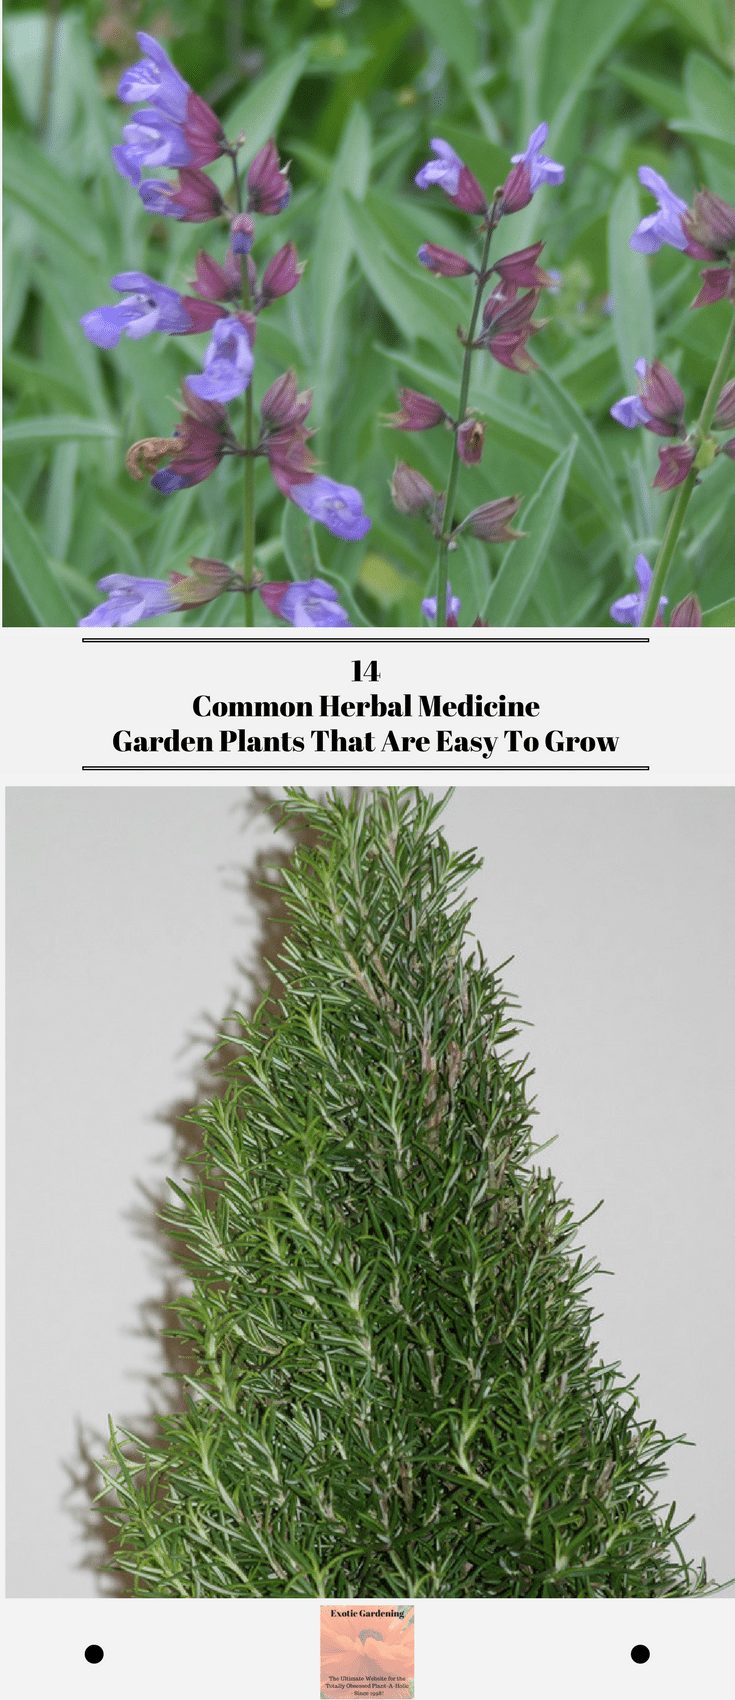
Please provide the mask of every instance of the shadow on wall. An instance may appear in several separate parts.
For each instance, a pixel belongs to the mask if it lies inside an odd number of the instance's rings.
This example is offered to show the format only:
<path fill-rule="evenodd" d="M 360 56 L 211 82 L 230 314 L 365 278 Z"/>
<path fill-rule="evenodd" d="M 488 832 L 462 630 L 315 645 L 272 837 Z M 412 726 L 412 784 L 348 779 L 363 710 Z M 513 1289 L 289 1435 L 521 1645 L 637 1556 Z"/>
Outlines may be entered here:
<path fill-rule="evenodd" d="M 199 1135 L 189 1118 L 195 1107 L 223 1090 L 229 1065 L 239 1054 L 238 1045 L 226 1035 L 234 1008 L 249 1016 L 265 999 L 277 1001 L 280 991 L 278 961 L 288 924 L 279 893 L 280 874 L 298 845 L 311 843 L 313 835 L 292 819 L 282 830 L 280 846 L 272 843 L 255 853 L 250 867 L 238 872 L 237 884 L 258 924 L 251 964 L 235 961 L 236 980 L 224 1019 L 203 1014 L 203 1031 L 187 1035 L 186 1048 L 205 1052 L 191 1099 L 179 1100 L 154 1117 L 170 1131 L 170 1176 L 183 1188 L 191 1181 L 191 1161 L 199 1147 Z M 177 1301 L 188 1289 L 188 1266 L 178 1241 L 167 1231 L 160 1214 L 171 1198 L 165 1182 L 154 1192 L 140 1181 L 137 1202 L 125 1213 L 134 1234 L 147 1245 L 158 1285 L 155 1294 L 138 1307 L 138 1325 L 130 1330 L 131 1336 L 157 1342 L 161 1367 L 136 1379 L 142 1381 L 148 1393 L 146 1413 L 131 1415 L 120 1427 L 132 1429 L 146 1444 L 157 1438 L 159 1418 L 185 1409 L 183 1376 L 193 1371 L 194 1363 L 186 1344 L 167 1331 L 175 1328 Z M 81 1551 L 77 1567 L 94 1574 L 101 1596 L 122 1598 L 131 1595 L 131 1577 L 115 1565 L 118 1532 L 106 1513 L 111 1497 L 102 1491 L 98 1465 L 107 1448 L 107 1438 L 99 1428 L 78 1420 L 75 1452 L 62 1463 L 70 1485 L 63 1500 L 76 1524 Z M 279 810 L 278 798 L 266 789 L 253 787 L 242 803 L 243 827 Z M 134 1461 L 138 1453 L 133 1443 L 126 1454 Z"/>

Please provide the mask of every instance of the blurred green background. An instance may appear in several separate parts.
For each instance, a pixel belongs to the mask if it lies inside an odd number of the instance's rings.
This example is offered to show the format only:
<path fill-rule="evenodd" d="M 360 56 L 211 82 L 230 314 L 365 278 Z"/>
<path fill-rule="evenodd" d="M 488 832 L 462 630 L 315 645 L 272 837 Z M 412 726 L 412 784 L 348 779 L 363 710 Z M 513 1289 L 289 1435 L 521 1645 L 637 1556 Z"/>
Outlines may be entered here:
<path fill-rule="evenodd" d="M 422 523 L 395 514 L 387 490 L 395 458 L 405 458 L 442 486 L 450 442 L 443 431 L 408 436 L 380 423 L 404 382 L 456 403 L 460 356 L 455 327 L 469 317 L 467 282 L 432 278 L 415 260 L 420 241 L 462 245 L 468 224 L 437 191 L 421 194 L 411 181 L 433 135 L 446 136 L 491 190 L 542 117 L 551 125 L 547 152 L 567 166 L 565 188 L 539 190 L 530 207 L 501 226 L 499 252 L 544 237 L 543 263 L 561 273 L 560 288 L 543 302 L 552 322 L 531 345 L 544 370 L 525 378 L 476 355 L 470 403 L 489 421 L 483 463 L 460 471 L 459 510 L 514 491 L 525 496 L 521 519 L 544 547 L 516 546 L 512 583 L 505 577 L 489 617 L 494 624 L 608 625 L 610 600 L 632 587 L 635 553 L 654 554 L 671 498 L 650 490 L 657 447 L 650 433 L 622 431 L 607 416 L 612 401 L 633 388 L 634 358 L 660 356 L 678 373 L 694 420 L 725 332 L 728 304 L 689 312 L 699 281 L 697 264 L 666 249 L 651 261 L 630 251 L 627 236 L 651 200 L 637 189 L 636 167 L 649 162 L 687 198 L 703 183 L 735 201 L 734 0 L 485 0 L 380 0 L 198 1 L 93 0 L 52 11 L 14 4 L 5 17 L 6 141 L 6 624 L 71 625 L 97 601 L 95 580 L 113 571 L 163 577 L 196 553 L 239 563 L 240 473 L 228 461 L 202 486 L 165 499 L 125 474 L 124 451 L 136 438 L 169 434 L 182 375 L 199 365 L 207 339 L 150 337 L 104 355 L 85 341 L 77 322 L 84 311 L 115 298 L 108 279 L 121 269 L 142 269 L 182 289 L 200 245 L 222 258 L 222 227 L 182 225 L 148 216 L 108 158 L 127 111 L 114 98 L 120 71 L 136 57 L 135 30 L 142 27 L 162 38 L 183 75 L 221 114 L 228 136 L 246 129 L 249 154 L 272 133 L 292 165 L 293 198 L 285 215 L 258 221 L 258 262 L 291 238 L 308 265 L 300 287 L 260 317 L 255 398 L 290 364 L 314 391 L 315 447 L 325 472 L 361 488 L 374 525 L 364 543 L 341 543 L 280 498 L 263 463 L 258 463 L 258 565 L 267 578 L 306 577 L 321 567 L 336 580 L 355 623 L 417 625 L 421 598 L 433 589 L 434 546 Z M 733 596 L 733 465 L 722 456 L 695 494 L 669 592 L 672 601 L 695 589 L 714 624 L 733 618 L 723 605 Z M 452 556 L 451 576 L 468 624 L 503 560 L 503 550 L 473 541 Z M 243 618 L 235 596 L 165 622 L 224 625 Z M 562 467 L 542 483 L 573 435 L 578 440 L 560 504 Z"/>

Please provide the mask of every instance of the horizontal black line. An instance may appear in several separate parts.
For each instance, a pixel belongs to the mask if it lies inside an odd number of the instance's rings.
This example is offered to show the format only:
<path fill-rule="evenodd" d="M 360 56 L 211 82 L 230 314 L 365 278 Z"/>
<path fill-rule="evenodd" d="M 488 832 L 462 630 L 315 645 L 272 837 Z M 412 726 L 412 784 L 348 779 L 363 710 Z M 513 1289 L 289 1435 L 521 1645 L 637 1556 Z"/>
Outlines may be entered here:
<path fill-rule="evenodd" d="M 214 642 L 219 643 L 312 643 L 324 641 L 335 645 L 355 643 L 355 636 L 323 639 L 321 633 L 294 632 L 290 634 L 209 632 L 202 631 L 194 633 L 136 633 L 124 634 L 108 633 L 82 636 L 82 644 L 133 643 L 159 643 L 170 644 Z M 386 636 L 381 635 L 372 641 L 383 643 L 423 644 L 440 642 L 585 644 L 647 644 L 651 641 L 646 634 L 601 633 L 581 636 L 525 635 L 521 633 L 508 635 L 491 633 L 483 634 L 467 630 L 444 635 L 427 632 L 413 637 L 398 633 Z"/>
<path fill-rule="evenodd" d="M 468 764 L 453 768 L 446 766 L 425 766 L 419 763 L 395 766 L 387 762 L 383 764 L 299 764 L 286 770 L 292 774 L 303 772 L 358 772 L 367 771 L 425 773 L 430 772 L 445 773 L 449 771 L 459 774 L 469 771 L 486 772 L 650 772 L 649 764 L 568 764 L 495 764 L 489 761 L 481 764 Z M 82 764 L 82 772 L 262 772 L 277 772 L 278 768 L 267 763 L 253 764 L 173 764 Z"/>

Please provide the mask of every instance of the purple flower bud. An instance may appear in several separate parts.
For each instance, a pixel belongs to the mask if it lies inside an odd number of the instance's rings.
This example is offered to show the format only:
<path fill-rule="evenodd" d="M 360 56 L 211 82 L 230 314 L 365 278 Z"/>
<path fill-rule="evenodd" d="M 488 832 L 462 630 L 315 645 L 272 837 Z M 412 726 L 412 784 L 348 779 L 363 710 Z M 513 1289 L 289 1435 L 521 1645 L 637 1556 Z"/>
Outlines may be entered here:
<path fill-rule="evenodd" d="M 241 288 L 240 265 L 229 248 L 222 266 L 203 250 L 198 253 L 195 265 L 195 276 L 192 282 L 192 287 L 196 288 L 200 296 L 212 301 L 231 301 L 239 299 Z"/>
<path fill-rule="evenodd" d="M 503 214 L 511 214 L 523 209 L 532 200 L 531 173 L 527 165 L 522 161 L 513 167 L 507 177 L 503 186 L 500 206 Z"/>
<path fill-rule="evenodd" d="M 484 424 L 477 419 L 467 418 L 458 426 L 456 434 L 457 440 L 457 450 L 460 458 L 466 465 L 474 465 L 479 463 L 482 457 L 484 443 L 485 429 Z"/>
<path fill-rule="evenodd" d="M 394 505 L 400 514 L 414 514 L 424 511 L 435 511 L 441 499 L 439 493 L 421 473 L 402 462 L 398 462 L 395 466 L 391 482 L 391 494 Z"/>
<path fill-rule="evenodd" d="M 271 215 L 281 212 L 289 202 L 291 191 L 286 169 L 281 168 L 275 140 L 270 139 L 254 157 L 247 172 L 248 200 L 248 211 Z"/>
<path fill-rule="evenodd" d="M 310 411 L 313 395 L 311 390 L 298 393 L 295 373 L 290 370 L 276 379 L 266 392 L 261 403 L 261 418 L 267 425 L 281 428 L 301 424 Z"/>
<path fill-rule="evenodd" d="M 395 428 L 412 431 L 430 429 L 441 423 L 447 416 L 443 407 L 430 397 L 408 388 L 402 388 L 399 392 L 400 409 L 398 413 L 388 416 L 387 422 Z"/>
<path fill-rule="evenodd" d="M 731 438 L 722 445 L 722 451 L 731 459 L 735 460 L 735 438 Z"/>
<path fill-rule="evenodd" d="M 469 529 L 472 534 L 484 541 L 493 542 L 502 542 L 511 541 L 525 534 L 513 529 L 511 523 L 520 508 L 522 497 L 514 496 L 493 500 L 474 509 L 459 526 L 455 528 L 454 536 L 464 529 Z"/>
<path fill-rule="evenodd" d="M 215 184 L 203 171 L 184 168 L 178 172 L 177 182 L 155 179 L 147 179 L 140 184 L 139 191 L 140 198 L 146 210 L 155 214 L 171 217 L 183 222 L 205 222 L 220 216 L 223 210 L 223 201 Z"/>
<path fill-rule="evenodd" d="M 523 296 L 518 296 L 515 285 L 503 280 L 499 287 L 488 296 L 483 307 L 483 325 L 503 333 L 527 328 L 539 299 L 539 290 L 531 290 Z"/>
<path fill-rule="evenodd" d="M 638 172 L 639 181 L 657 199 L 658 209 L 656 213 L 647 215 L 638 225 L 629 239 L 629 244 L 632 249 L 645 254 L 658 252 L 662 246 L 668 245 L 682 252 L 688 245 L 682 222 L 683 216 L 688 211 L 686 202 L 676 196 L 664 178 L 650 167 L 642 166 Z"/>
<path fill-rule="evenodd" d="M 519 331 L 490 336 L 484 345 L 495 360 L 508 369 L 526 374 L 538 369 L 537 364 L 530 356 L 526 346 L 529 330 Z"/>
<path fill-rule="evenodd" d="M 527 351 L 526 344 L 529 338 L 543 328 L 546 321 L 530 322 L 539 298 L 539 290 L 532 290 L 523 296 L 517 296 L 516 285 L 502 279 L 499 287 L 487 297 L 483 310 L 483 332 L 474 345 L 485 348 L 499 363 L 512 370 L 528 372 L 537 368 Z"/>
<path fill-rule="evenodd" d="M 425 243 L 418 249 L 418 258 L 425 267 L 433 272 L 443 276 L 454 277 L 470 274 L 476 269 L 463 255 L 431 243 Z"/>
<path fill-rule="evenodd" d="M 251 216 L 246 213 L 237 214 L 232 220 L 230 228 L 232 252 L 238 255 L 247 255 L 252 248 L 254 237 L 254 222 Z"/>
<path fill-rule="evenodd" d="M 180 606 L 174 586 L 161 580 L 140 578 L 122 573 L 115 573 L 98 580 L 97 588 L 106 593 L 107 599 L 78 622 L 81 627 L 123 627 L 135 625 L 139 620 L 173 612 Z"/>
<path fill-rule="evenodd" d="M 339 483 L 324 475 L 316 475 L 307 481 L 295 484 L 289 490 L 290 497 L 310 518 L 324 525 L 332 534 L 345 540 L 358 540 L 364 537 L 373 523 L 364 511 L 362 495 L 355 487 Z"/>
<path fill-rule="evenodd" d="M 700 251 L 700 257 L 725 257 L 735 245 L 735 208 L 707 188 L 696 193 L 691 209 L 687 209 L 682 221 L 683 230 L 690 244 Z"/>
<path fill-rule="evenodd" d="M 499 275 L 503 283 L 519 287 L 537 289 L 551 285 L 553 281 L 551 275 L 538 266 L 537 261 L 545 243 L 540 241 L 530 246 L 510 254 L 494 264 L 493 270 Z"/>
<path fill-rule="evenodd" d="M 512 156 L 512 165 L 524 164 L 529 174 L 531 195 L 543 184 L 559 185 L 564 182 L 565 174 L 564 166 L 552 160 L 541 152 L 548 134 L 548 123 L 542 122 L 532 133 L 523 153 Z"/>
<path fill-rule="evenodd" d="M 724 387 L 719 396 L 714 417 L 714 426 L 719 429 L 729 429 L 735 426 L 735 378 L 732 378 Z"/>
<path fill-rule="evenodd" d="M 276 253 L 268 263 L 263 274 L 260 293 L 260 303 L 264 305 L 292 291 L 298 283 L 302 274 L 303 267 L 299 264 L 296 249 L 293 243 L 289 242 Z"/>
<path fill-rule="evenodd" d="M 282 427 L 268 436 L 263 451 L 267 456 L 271 473 L 278 488 L 286 499 L 294 499 L 294 488 L 313 480 L 315 460 L 308 446 L 308 434 L 299 422 Z M 310 404 L 312 392 L 305 392 Z"/>
<path fill-rule="evenodd" d="M 702 609 L 696 594 L 691 593 L 682 600 L 672 612 L 670 623 L 671 628 L 677 626 L 700 627 L 702 623 Z"/>
<path fill-rule="evenodd" d="M 653 576 L 651 566 L 644 555 L 638 554 L 635 563 L 635 570 L 639 585 L 639 589 L 620 598 L 613 604 L 610 611 L 613 619 L 619 624 L 639 626 L 644 613 Z M 663 622 L 662 612 L 668 601 L 667 597 L 661 597 L 655 623 L 660 626 Z"/>
<path fill-rule="evenodd" d="M 210 328 L 219 316 L 219 311 L 205 303 L 186 298 L 143 273 L 131 271 L 118 274 L 111 280 L 112 287 L 121 292 L 129 291 L 120 303 L 91 310 L 80 319 L 87 340 L 104 349 L 115 347 L 123 334 L 137 340 L 155 331 L 171 335 L 180 335 Z"/>
<path fill-rule="evenodd" d="M 451 621 L 456 625 L 456 619 L 461 607 L 461 598 L 452 594 L 451 585 L 448 583 L 446 595 L 446 612 L 447 622 Z M 429 621 L 435 622 L 437 613 L 437 596 L 430 596 L 423 599 L 421 605 L 421 611 Z"/>
<path fill-rule="evenodd" d="M 350 625 L 349 617 L 338 601 L 338 593 L 334 587 L 319 577 L 305 581 L 265 583 L 258 587 L 262 599 L 271 612 L 296 627 L 344 627 Z"/>
<path fill-rule="evenodd" d="M 687 444 L 676 444 L 659 449 L 659 465 L 652 487 L 665 491 L 671 490 L 686 480 L 692 468 L 697 452 L 695 446 Z"/>
<path fill-rule="evenodd" d="M 691 304 L 693 309 L 712 304 L 724 299 L 735 300 L 735 265 L 704 270 L 701 276 L 702 281 L 700 289 L 695 299 Z"/>
<path fill-rule="evenodd" d="M 430 142 L 436 158 L 430 160 L 416 173 L 415 182 L 423 190 L 435 185 L 441 188 L 458 208 L 469 213 L 485 213 L 487 209 L 487 198 L 477 179 L 447 142 L 438 137 Z"/>
<path fill-rule="evenodd" d="M 187 385 L 194 394 L 205 400 L 222 404 L 231 401 L 244 392 L 250 382 L 254 363 L 250 337 L 247 329 L 238 316 L 228 316 L 219 319 L 214 326 L 212 338 L 204 357 L 204 369 L 203 374 L 187 377 Z"/>

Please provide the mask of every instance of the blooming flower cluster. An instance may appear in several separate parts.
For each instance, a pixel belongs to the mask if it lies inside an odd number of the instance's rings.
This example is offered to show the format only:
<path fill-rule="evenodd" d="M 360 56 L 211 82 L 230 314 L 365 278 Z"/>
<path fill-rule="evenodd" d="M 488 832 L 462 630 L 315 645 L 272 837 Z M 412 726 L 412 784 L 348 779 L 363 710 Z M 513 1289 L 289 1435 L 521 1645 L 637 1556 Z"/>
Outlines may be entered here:
<path fill-rule="evenodd" d="M 126 574 L 111 574 L 98 581 L 97 587 L 107 598 L 78 623 L 86 627 L 125 627 L 137 624 L 140 620 L 187 609 L 207 603 L 227 591 L 245 591 L 244 581 L 223 562 L 192 558 L 190 575 L 171 573 L 168 580 L 148 579 Z M 348 615 L 339 602 L 337 590 L 324 580 L 315 578 L 306 581 L 259 583 L 255 588 L 269 611 L 294 626 L 333 627 L 349 625 Z"/>
<path fill-rule="evenodd" d="M 304 423 L 311 407 L 311 392 L 299 392 L 294 372 L 283 373 L 267 390 L 260 407 L 260 428 L 256 434 L 252 396 L 247 393 L 244 441 L 237 439 L 227 412 L 228 405 L 249 391 L 255 368 L 257 316 L 296 287 L 302 272 L 293 242 L 282 246 L 259 273 L 252 255 L 258 217 L 276 216 L 289 204 L 290 183 L 273 138 L 257 151 L 247 167 L 243 184 L 237 161 L 244 138 L 228 143 L 216 114 L 185 82 L 156 38 L 142 32 L 137 36 L 144 57 L 124 73 L 117 89 L 122 102 L 140 107 L 123 128 L 123 141 L 111 151 L 116 170 L 136 189 L 147 212 L 192 224 L 218 220 L 230 228 L 223 262 L 201 250 L 188 294 L 182 294 L 139 271 L 124 271 L 110 281 L 123 299 L 85 312 L 80 323 L 88 339 L 104 350 L 115 348 L 123 335 L 136 340 L 153 333 L 177 336 L 209 332 L 202 368 L 185 378 L 180 420 L 169 435 L 145 439 L 131 446 L 125 462 L 135 479 L 150 475 L 153 489 L 167 496 L 207 479 L 225 456 L 238 457 L 245 465 L 247 521 L 242 575 L 215 563 L 223 572 L 196 572 L 192 580 L 173 574 L 167 583 L 114 574 L 99 583 L 108 597 L 82 624 L 117 625 L 199 604 L 234 588 L 244 592 L 248 620 L 256 588 L 269 609 L 295 625 L 346 624 L 348 619 L 331 586 L 318 579 L 273 588 L 259 583 L 254 564 L 252 465 L 259 456 L 266 460 L 280 493 L 340 539 L 360 540 L 371 525 L 358 490 L 317 472 Z M 203 168 L 226 155 L 233 165 L 234 204 L 230 207 Z M 143 174 L 161 167 L 177 171 L 174 179 Z"/>
<path fill-rule="evenodd" d="M 475 257 L 428 242 L 419 247 L 418 259 L 431 273 L 447 278 L 474 277 L 474 295 L 468 330 L 459 332 L 464 351 L 457 410 L 454 418 L 434 397 L 409 389 L 400 390 L 398 411 L 386 421 L 395 429 L 421 432 L 441 425 L 452 433 L 452 446 L 445 492 L 436 490 L 422 474 L 402 461 L 396 465 L 391 486 L 394 504 L 400 513 L 425 515 L 438 545 L 437 593 L 422 599 L 422 613 L 439 624 L 456 623 L 460 600 L 450 594 L 447 579 L 447 557 L 465 531 L 490 542 L 507 542 L 521 535 L 511 525 L 520 505 L 520 496 L 503 497 L 476 507 L 461 522 L 455 518 L 455 500 L 459 463 L 477 467 L 483 456 L 485 426 L 467 406 L 472 353 L 481 349 L 510 371 L 526 373 L 536 369 L 527 345 L 544 323 L 533 318 L 542 290 L 554 280 L 539 264 L 543 243 L 539 241 L 490 263 L 491 238 L 502 218 L 526 207 L 542 184 L 561 184 L 565 168 L 542 152 L 548 134 L 545 123 L 533 131 L 525 150 L 512 156 L 510 170 L 503 185 L 490 196 L 448 142 L 439 137 L 432 140 L 432 156 L 418 171 L 415 181 L 420 189 L 439 187 L 454 205 L 469 215 L 479 217 L 479 255 Z"/>
<path fill-rule="evenodd" d="M 611 607 L 612 618 L 622 624 L 661 623 L 667 597 L 656 595 L 663 585 L 691 493 L 700 477 L 721 453 L 735 460 L 735 435 L 719 442 L 716 433 L 727 433 L 735 428 L 735 379 L 725 381 L 735 345 L 735 316 L 731 315 L 725 342 L 697 421 L 688 429 L 686 422 L 686 397 L 674 374 L 658 360 L 649 363 L 643 358 L 636 360 L 637 393 L 624 396 L 610 408 L 613 419 L 628 430 L 639 427 L 671 440 L 659 449 L 659 465 L 652 485 L 665 492 L 681 486 L 654 570 L 642 554 L 634 564 L 640 590 L 619 598 Z M 718 263 L 702 273 L 700 290 L 691 305 L 695 309 L 725 300 L 735 305 L 735 209 L 705 187 L 695 195 L 691 207 L 673 191 L 664 177 L 646 165 L 639 170 L 640 183 L 656 198 L 657 210 L 644 216 L 630 236 L 630 247 L 649 256 L 668 246 L 695 260 Z M 698 600 L 691 595 L 672 612 L 671 625 L 694 625 L 702 623 Z"/>

